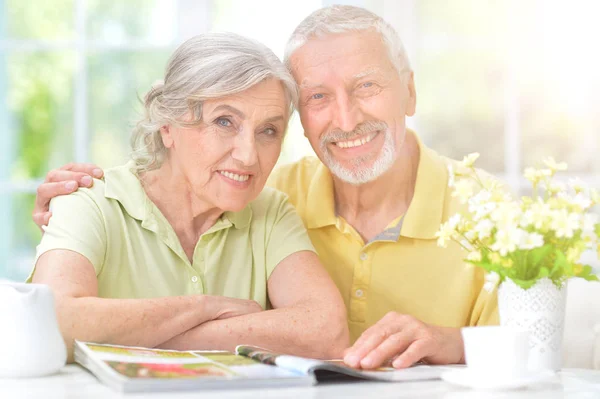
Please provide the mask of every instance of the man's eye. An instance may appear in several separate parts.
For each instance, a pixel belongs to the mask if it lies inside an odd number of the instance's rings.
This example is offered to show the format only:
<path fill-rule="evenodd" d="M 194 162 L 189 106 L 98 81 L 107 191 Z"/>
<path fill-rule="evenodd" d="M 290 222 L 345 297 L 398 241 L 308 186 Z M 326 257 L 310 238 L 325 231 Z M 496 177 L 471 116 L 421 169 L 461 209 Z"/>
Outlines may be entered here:
<path fill-rule="evenodd" d="M 362 84 L 362 87 L 367 88 L 371 87 L 373 86 L 373 82 L 366 82 Z"/>
<path fill-rule="evenodd" d="M 217 124 L 223 127 L 230 127 L 232 124 L 230 120 L 226 118 L 218 118 L 216 121 Z"/>
<path fill-rule="evenodd" d="M 311 99 L 317 100 L 325 98 L 323 97 L 325 96 L 321 93 L 316 93 L 311 96 Z"/>
<path fill-rule="evenodd" d="M 278 132 L 274 129 L 272 128 L 266 128 L 263 132 L 269 136 L 275 136 L 277 133 Z"/>

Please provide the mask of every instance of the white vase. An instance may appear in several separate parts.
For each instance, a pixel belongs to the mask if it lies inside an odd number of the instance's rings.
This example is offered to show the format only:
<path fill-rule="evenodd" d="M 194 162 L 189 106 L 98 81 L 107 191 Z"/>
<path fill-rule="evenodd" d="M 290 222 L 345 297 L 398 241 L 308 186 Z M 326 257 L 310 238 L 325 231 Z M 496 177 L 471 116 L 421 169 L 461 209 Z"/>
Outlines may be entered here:
<path fill-rule="evenodd" d="M 498 292 L 498 301 L 500 321 L 500 325 L 521 328 L 530 332 L 530 348 L 528 368 L 532 371 L 547 370 L 559 371 L 562 365 L 562 349 L 566 299 L 566 285 L 558 289 L 549 278 L 544 278 L 528 289 L 524 289 L 515 284 L 512 280 L 506 279 L 500 286 Z"/>
<path fill-rule="evenodd" d="M 67 356 L 66 347 L 58 327 L 53 294 L 47 285 L 16 283 L 0 283 L 0 378 L 39 377 L 55 373 L 65 365 Z"/>
<path fill-rule="evenodd" d="M 593 369 L 600 370 L 600 323 L 596 323 L 594 327 L 594 334 L 593 357 L 593 366 L 592 364 Z"/>

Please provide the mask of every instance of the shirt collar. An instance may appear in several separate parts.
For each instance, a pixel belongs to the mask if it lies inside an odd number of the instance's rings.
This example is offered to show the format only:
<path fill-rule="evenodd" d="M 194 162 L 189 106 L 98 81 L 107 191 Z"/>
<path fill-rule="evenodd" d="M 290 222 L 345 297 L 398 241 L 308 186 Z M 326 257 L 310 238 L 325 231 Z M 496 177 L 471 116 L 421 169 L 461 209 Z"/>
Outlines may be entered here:
<path fill-rule="evenodd" d="M 148 198 L 137 175 L 134 170 L 134 161 L 129 161 L 127 164 L 106 170 L 104 178 L 105 184 L 105 197 L 118 201 L 132 218 L 145 222 L 149 219 L 154 219 L 152 214 L 156 212 L 154 204 Z M 251 205 L 249 203 L 245 208 L 237 212 L 226 211 L 217 223 L 218 227 L 224 228 L 232 225 L 237 229 L 242 229 L 246 227 L 251 223 L 252 213 Z M 226 225 L 221 225 L 224 221 Z"/>
<path fill-rule="evenodd" d="M 413 134 L 417 142 L 420 155 L 413 197 L 406 213 L 402 220 L 401 236 L 420 239 L 428 239 L 435 238 L 435 234 L 439 229 L 442 220 L 448 177 L 446 164 L 438 154 L 424 145 L 417 134 L 407 128 L 407 134 Z M 308 190 L 306 212 L 304 219 L 307 223 L 307 228 L 314 229 L 336 224 L 337 219 L 335 211 L 333 181 L 331 174 L 326 166 L 320 162 Z"/>
<path fill-rule="evenodd" d="M 444 205 L 446 199 L 448 176 L 447 166 L 444 160 L 434 151 L 425 146 L 414 132 L 410 131 L 416 139 L 418 146 L 420 155 L 413 197 L 404 218 L 401 233 L 402 236 L 420 239 L 430 239 L 435 238 L 435 234 L 438 230 L 442 221 Z"/>
<path fill-rule="evenodd" d="M 336 224 L 337 218 L 335 212 L 333 181 L 331 174 L 325 165 L 320 162 L 308 188 L 307 197 L 306 215 L 303 216 L 307 223 L 307 228 L 314 229 Z"/>
<path fill-rule="evenodd" d="M 130 160 L 127 164 L 106 170 L 104 175 L 105 187 L 105 197 L 118 201 L 129 215 L 133 218 L 142 221 L 145 219 L 147 210 L 146 201 L 147 197 L 137 176 L 134 172 L 134 162 Z"/>
<path fill-rule="evenodd" d="M 224 213 L 223 217 L 230 221 L 236 229 L 242 229 L 246 227 L 250 224 L 252 217 L 252 211 L 251 206 L 249 203 L 245 208 L 240 211 L 236 212 L 232 212 L 228 211 Z"/>

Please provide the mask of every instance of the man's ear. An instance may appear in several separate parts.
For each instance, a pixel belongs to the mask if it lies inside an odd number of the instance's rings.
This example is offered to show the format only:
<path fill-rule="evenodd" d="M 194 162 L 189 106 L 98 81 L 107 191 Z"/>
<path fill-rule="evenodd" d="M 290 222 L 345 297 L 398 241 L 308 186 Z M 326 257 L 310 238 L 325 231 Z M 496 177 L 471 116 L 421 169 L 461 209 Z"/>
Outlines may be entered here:
<path fill-rule="evenodd" d="M 407 101 L 406 112 L 406 116 L 413 116 L 416 111 L 416 91 L 414 79 L 414 72 L 410 70 L 410 74 L 407 80 L 407 86 L 409 97 Z"/>
<path fill-rule="evenodd" d="M 165 148 L 170 148 L 173 146 L 174 142 L 172 131 L 174 129 L 169 125 L 165 125 L 160 128 L 160 132 L 162 141 Z"/>

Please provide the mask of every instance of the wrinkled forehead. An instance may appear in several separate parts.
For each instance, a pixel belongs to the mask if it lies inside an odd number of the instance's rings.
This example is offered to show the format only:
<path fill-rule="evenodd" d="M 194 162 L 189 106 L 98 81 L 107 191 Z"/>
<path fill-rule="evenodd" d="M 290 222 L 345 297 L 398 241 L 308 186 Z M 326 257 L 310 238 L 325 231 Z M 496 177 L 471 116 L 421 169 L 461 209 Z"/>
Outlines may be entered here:
<path fill-rule="evenodd" d="M 293 75 L 301 89 L 311 85 L 320 84 L 323 79 L 329 80 L 339 78 L 346 80 L 357 79 L 371 75 L 393 73 L 394 67 L 390 59 L 386 46 L 378 32 L 362 31 L 340 34 L 336 34 L 319 37 L 311 38 L 291 56 L 290 63 Z"/>

